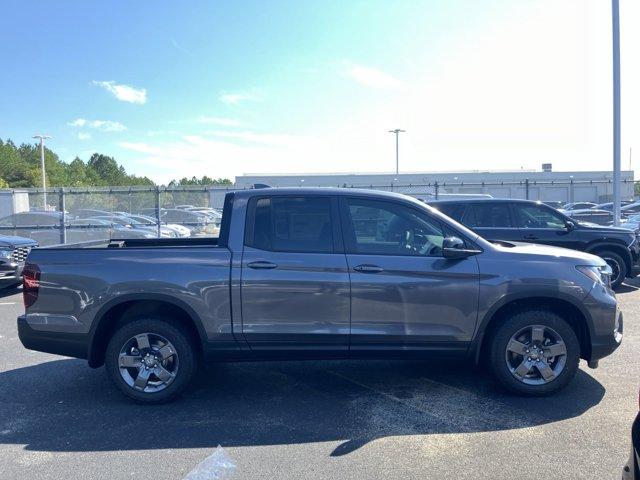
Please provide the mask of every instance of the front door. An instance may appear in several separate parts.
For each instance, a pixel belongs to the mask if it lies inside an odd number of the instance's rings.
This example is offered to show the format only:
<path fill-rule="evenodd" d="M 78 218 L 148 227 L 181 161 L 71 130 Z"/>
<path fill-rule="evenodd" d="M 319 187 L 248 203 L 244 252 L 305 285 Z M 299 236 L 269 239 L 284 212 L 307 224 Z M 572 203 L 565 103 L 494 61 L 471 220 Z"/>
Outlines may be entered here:
<path fill-rule="evenodd" d="M 242 259 L 241 286 L 242 310 L 242 332 L 252 350 L 297 350 L 300 354 L 322 351 L 324 357 L 332 351 L 345 353 L 348 348 L 349 318 L 349 276 L 341 239 L 337 201 L 328 196 L 306 195 L 303 197 L 276 195 L 251 199 L 248 206 L 245 242 Z"/>
<path fill-rule="evenodd" d="M 341 199 L 344 237 L 351 280 L 351 327 L 350 348 L 353 353 L 376 350 L 410 351 L 415 350 L 453 350 L 466 351 L 476 326 L 479 286 L 478 264 L 475 257 L 453 260 L 442 257 L 442 245 L 445 235 L 457 233 L 447 231 L 447 227 L 422 207 L 398 201 L 381 201 L 355 197 Z"/>
<path fill-rule="evenodd" d="M 514 202 L 512 205 L 513 211 L 522 241 L 533 243 L 551 245 L 573 249 L 580 248 L 579 233 L 569 228 L 565 217 L 552 208 L 545 205 L 528 203 Z"/>

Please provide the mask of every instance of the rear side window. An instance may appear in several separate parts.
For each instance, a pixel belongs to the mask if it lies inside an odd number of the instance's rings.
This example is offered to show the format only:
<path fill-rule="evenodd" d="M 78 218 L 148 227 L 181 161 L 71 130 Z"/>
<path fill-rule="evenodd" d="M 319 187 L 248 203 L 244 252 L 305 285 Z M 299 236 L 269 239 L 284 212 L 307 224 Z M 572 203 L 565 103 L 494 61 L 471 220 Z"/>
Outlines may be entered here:
<path fill-rule="evenodd" d="M 319 253 L 333 253 L 333 228 L 331 218 L 331 200 L 326 197 L 271 197 L 269 198 L 260 198 L 256 201 L 252 227 L 247 230 L 246 244 L 258 249 L 276 251 Z"/>
<path fill-rule="evenodd" d="M 510 217 L 508 204 L 503 202 L 495 203 L 487 200 L 487 202 L 472 204 L 467 213 L 463 219 L 463 223 L 470 228 L 478 227 L 479 228 L 507 228 L 513 226 Z"/>
<path fill-rule="evenodd" d="M 453 204 L 432 205 L 437 209 L 446 215 L 460 223 L 463 223 L 463 216 L 465 212 L 467 205 L 460 203 L 451 203 Z"/>

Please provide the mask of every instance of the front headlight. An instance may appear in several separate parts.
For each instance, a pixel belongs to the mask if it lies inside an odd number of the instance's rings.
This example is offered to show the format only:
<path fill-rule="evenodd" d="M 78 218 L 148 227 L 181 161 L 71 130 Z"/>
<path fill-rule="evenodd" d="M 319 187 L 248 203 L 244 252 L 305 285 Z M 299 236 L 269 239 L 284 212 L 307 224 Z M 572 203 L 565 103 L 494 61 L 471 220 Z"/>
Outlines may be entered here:
<path fill-rule="evenodd" d="M 0 259 L 10 259 L 12 254 L 12 251 L 10 250 L 0 250 Z"/>
<path fill-rule="evenodd" d="M 607 264 L 603 265 L 605 266 L 581 265 L 576 266 L 576 269 L 589 278 L 595 282 L 605 286 L 610 286 L 610 280 L 612 275 L 612 271 L 611 267 Z"/>

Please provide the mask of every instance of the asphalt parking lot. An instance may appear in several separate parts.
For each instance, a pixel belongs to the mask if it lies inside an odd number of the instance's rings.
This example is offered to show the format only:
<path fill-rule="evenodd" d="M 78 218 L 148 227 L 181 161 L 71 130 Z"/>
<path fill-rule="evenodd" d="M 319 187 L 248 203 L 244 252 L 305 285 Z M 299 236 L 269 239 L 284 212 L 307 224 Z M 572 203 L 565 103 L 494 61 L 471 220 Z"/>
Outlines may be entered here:
<path fill-rule="evenodd" d="M 237 467 L 233 479 L 301 479 L 310 478 L 359 479 L 535 478 L 546 479 L 617 479 L 628 454 L 630 425 L 638 408 L 640 325 L 640 281 L 624 286 L 618 295 L 625 317 L 625 338 L 620 349 L 596 370 L 588 369 L 583 361 L 575 381 L 561 393 L 548 398 L 528 399 L 513 397 L 499 391 L 487 375 L 465 365 L 409 361 L 260 363 L 226 364 L 209 367 L 182 399 L 170 405 L 138 406 L 123 398 L 110 384 L 103 369 L 93 370 L 82 361 L 24 350 L 17 337 L 15 317 L 23 311 L 19 290 L 0 292 L 0 479 L 125 478 L 181 479 L 220 444 Z"/>

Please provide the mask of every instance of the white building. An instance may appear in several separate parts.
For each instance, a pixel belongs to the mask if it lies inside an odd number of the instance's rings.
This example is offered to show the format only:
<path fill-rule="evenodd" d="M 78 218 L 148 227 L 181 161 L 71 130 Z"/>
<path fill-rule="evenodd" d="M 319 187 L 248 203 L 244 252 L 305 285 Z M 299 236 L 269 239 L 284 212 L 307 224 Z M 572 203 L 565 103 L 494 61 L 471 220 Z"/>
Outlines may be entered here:
<path fill-rule="evenodd" d="M 534 200 L 571 202 L 576 201 L 590 201 L 598 203 L 610 201 L 612 197 L 612 171 L 577 171 L 573 172 L 527 171 L 482 172 L 484 171 L 410 173 L 392 174 L 288 174 L 284 175 L 248 174 L 236 177 L 235 188 L 250 188 L 256 184 L 264 184 L 274 187 L 357 187 L 396 191 L 421 198 L 425 198 L 443 194 L 487 194 L 501 198 L 528 198 Z M 633 171 L 622 171 L 622 199 L 630 199 L 634 197 Z"/>

